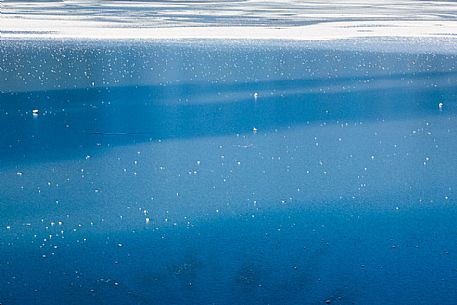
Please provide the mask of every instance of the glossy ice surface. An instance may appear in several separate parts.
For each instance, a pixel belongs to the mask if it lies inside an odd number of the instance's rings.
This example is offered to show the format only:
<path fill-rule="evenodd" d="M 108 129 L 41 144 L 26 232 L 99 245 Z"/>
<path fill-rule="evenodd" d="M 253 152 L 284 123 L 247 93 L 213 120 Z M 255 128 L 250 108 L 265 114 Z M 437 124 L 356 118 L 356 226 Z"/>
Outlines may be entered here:
<path fill-rule="evenodd" d="M 457 174 L 457 57 L 451 49 L 428 51 L 433 43 L 402 49 L 386 41 L 383 51 L 362 47 L 356 42 L 334 43 L 166 42 L 3 41 L 0 47 L 1 62 L 0 131 L 0 303 L 4 305 L 50 304 L 455 304 L 457 279 Z"/>

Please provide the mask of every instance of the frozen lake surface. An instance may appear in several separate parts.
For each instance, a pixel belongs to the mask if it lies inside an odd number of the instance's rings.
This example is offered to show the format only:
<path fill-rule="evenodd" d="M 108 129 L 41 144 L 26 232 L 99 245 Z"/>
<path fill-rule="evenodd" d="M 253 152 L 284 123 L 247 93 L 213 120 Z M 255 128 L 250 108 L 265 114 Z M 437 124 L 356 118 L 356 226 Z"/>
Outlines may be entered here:
<path fill-rule="evenodd" d="M 327 301 L 336 304 L 455 304 L 457 277 L 456 177 L 457 124 L 456 56 L 450 53 L 353 51 L 347 45 L 263 43 L 259 44 L 208 42 L 46 42 L 8 41 L 1 46 L 2 59 L 0 109 L 0 234 L 0 303 L 9 304 L 322 304 Z"/>
<path fill-rule="evenodd" d="M 280 39 L 303 40 L 328 40 L 369 37 L 402 37 L 454 39 L 457 34 L 457 2 L 453 1 L 385 0 L 363 1 L 359 0 L 347 1 L 321 1 L 273 0 L 267 1 L 251 0 L 229 1 L 220 0 L 206 1 L 108 1 L 82 0 L 60 1 L 17 1 L 3 0 L 1 19 L 2 25 L 0 35 L 5 38 L 27 38 L 42 39 L 46 38 L 99 39 L 176 39 L 180 38 L 229 39 Z"/>
<path fill-rule="evenodd" d="M 425 304 L 455 304 L 457 279 L 457 84 L 456 3 L 432 1 L 360 2 L 325 2 L 275 1 L 165 2 L 103 1 L 7 2 L 2 2 L 0 56 L 0 305 L 48 304 Z"/>

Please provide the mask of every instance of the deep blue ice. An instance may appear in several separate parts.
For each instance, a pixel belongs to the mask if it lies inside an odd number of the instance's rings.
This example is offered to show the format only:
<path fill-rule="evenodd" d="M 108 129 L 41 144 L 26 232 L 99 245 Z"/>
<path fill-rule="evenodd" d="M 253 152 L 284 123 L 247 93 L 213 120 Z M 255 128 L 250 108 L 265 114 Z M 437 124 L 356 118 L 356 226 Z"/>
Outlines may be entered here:
<path fill-rule="evenodd" d="M 0 107 L 0 305 L 49 304 L 324 304 L 455 304 L 457 299 L 457 55 L 432 52 L 355 50 L 350 47 L 332 48 L 315 43 L 274 43 L 148 42 L 8 42 L 1 43 Z"/>

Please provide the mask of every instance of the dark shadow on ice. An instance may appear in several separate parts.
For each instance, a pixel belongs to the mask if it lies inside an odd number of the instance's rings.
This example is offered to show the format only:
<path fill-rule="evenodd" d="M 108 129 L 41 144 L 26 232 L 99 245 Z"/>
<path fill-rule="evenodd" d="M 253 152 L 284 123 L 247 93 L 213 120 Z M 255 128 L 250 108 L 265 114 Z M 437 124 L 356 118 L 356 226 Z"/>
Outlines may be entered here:
<path fill-rule="evenodd" d="M 261 132 L 302 124 L 335 123 L 404 119 L 440 114 L 438 103 L 455 100 L 456 90 L 452 83 L 457 77 L 456 73 L 422 73 L 418 74 L 400 74 L 391 76 L 282 81 L 269 81 L 246 83 L 218 84 L 185 84 L 162 86 L 140 86 L 62 90 L 22 93 L 2 93 L 0 101 L 1 114 L 0 129 L 6 131 L 0 134 L 0 152 L 2 161 L 25 160 L 52 160 L 84 155 L 103 146 L 126 145 L 150 141 L 231 135 L 249 133 L 255 128 Z M 446 104 L 447 113 L 456 111 L 450 104 Z M 32 109 L 39 109 L 38 115 L 32 115 Z M 254 91 L 258 93 L 257 99 L 253 95 Z"/>
<path fill-rule="evenodd" d="M 13 244 L 17 254 L 13 261 L 8 261 L 8 251 L 0 253 L 0 270 L 9 282 L 0 281 L 0 290 L 8 292 L 1 296 L 7 304 L 27 304 L 43 300 L 48 304 L 245 304 L 324 304 L 328 300 L 333 304 L 374 304 L 381 298 L 393 304 L 397 300 L 430 303 L 438 299 L 441 304 L 453 304 L 456 294 L 452 286 L 455 282 L 455 254 L 456 248 L 454 222 L 457 209 L 421 208 L 400 213 L 384 213 L 345 209 L 308 208 L 302 207 L 265 213 L 257 212 L 255 218 L 245 215 L 218 218 L 189 226 L 138 228 L 135 232 L 101 231 L 94 227 L 88 231 L 68 233 L 65 240 L 55 240 L 56 249 L 44 248 L 38 254 L 33 243 Z M 420 287 L 437 284 L 443 278 L 449 279 L 437 287 L 439 294 L 419 293 Z M 87 242 L 78 243 L 76 239 L 87 236 Z M 17 280 L 10 280 L 12 274 L 17 275 Z M 50 254 L 45 258 L 41 258 L 41 253 Z M 442 252 L 444 244 L 449 254 Z M 5 238 L 12 239 L 10 232 Z M 35 290 L 33 294 L 27 292 L 31 289 Z M 24 238 L 31 238 L 28 232 Z"/>
<path fill-rule="evenodd" d="M 17 293 L 30 288 L 12 283 L 14 298 L 5 295 L 2 299 L 11 304 L 25 303 L 46 298 L 48 304 L 190 304 L 318 304 L 330 298 L 337 304 L 341 300 L 349 303 L 358 280 L 364 273 L 357 267 L 357 257 L 347 260 L 345 255 L 357 253 L 358 247 L 352 244 L 343 252 L 338 250 L 345 241 L 340 239 L 347 233 L 364 236 L 365 232 L 344 225 L 341 214 L 333 215 L 325 214 L 327 218 L 315 211 L 294 209 L 295 214 L 288 211 L 260 214 L 255 219 L 245 216 L 222 218 L 199 224 L 194 227 L 181 226 L 156 230 L 152 227 L 138 230 L 135 235 L 130 232 L 86 232 L 87 242 L 81 245 L 74 244 L 74 237 L 82 233 L 67 234 L 68 245 L 56 248 L 55 255 L 46 259 L 33 255 L 28 259 L 22 258 L 30 256 L 30 245 L 25 245 L 15 261 L 10 264 L 0 264 L 0 269 L 7 278 L 22 259 L 21 268 L 28 270 L 27 277 L 38 281 L 33 284 L 36 291 L 34 295 Z M 51 272 L 43 272 L 50 262 L 54 265 Z M 57 275 L 59 280 L 52 284 L 48 280 Z M 0 282 L 0 289 L 9 286 L 4 282 Z M 336 265 L 333 259 L 346 259 Z M 373 258 L 378 261 L 385 251 Z M 322 227 L 329 226 L 333 221 L 335 229 Z M 359 228 L 367 224 L 354 224 Z M 122 248 L 116 245 L 122 241 Z M 0 258 L 8 255 L 1 253 Z"/>

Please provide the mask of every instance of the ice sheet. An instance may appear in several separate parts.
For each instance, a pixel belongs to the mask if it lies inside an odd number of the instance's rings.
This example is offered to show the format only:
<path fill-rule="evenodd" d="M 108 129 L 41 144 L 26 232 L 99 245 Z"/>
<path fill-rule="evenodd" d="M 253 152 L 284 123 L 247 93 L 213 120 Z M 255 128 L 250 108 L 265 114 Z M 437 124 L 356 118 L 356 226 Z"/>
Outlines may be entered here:
<path fill-rule="evenodd" d="M 7 1 L 3 3 L 1 19 L 1 38 L 6 39 L 16 38 L 95 39 L 259 39 L 317 40 L 331 40 L 353 38 L 384 37 L 417 38 L 454 38 L 457 33 L 457 3 L 446 1 L 370 1 L 368 5 L 363 1 L 281 1 L 248 1 L 152 1 L 55 1 L 23 2 Z"/>

